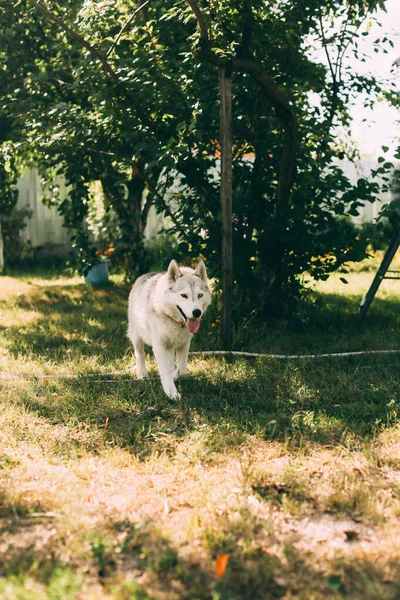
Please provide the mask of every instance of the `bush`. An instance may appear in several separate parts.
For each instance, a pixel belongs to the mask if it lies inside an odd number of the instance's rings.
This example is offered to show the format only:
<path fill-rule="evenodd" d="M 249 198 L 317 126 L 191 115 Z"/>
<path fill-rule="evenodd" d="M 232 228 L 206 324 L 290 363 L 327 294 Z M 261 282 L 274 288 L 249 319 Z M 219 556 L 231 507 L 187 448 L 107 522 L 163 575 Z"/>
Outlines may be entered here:
<path fill-rule="evenodd" d="M 30 242 L 24 242 L 21 237 L 21 232 L 26 226 L 26 219 L 29 219 L 32 215 L 32 211 L 26 207 L 22 209 L 13 209 L 9 215 L 1 217 L 1 224 L 4 247 L 4 262 L 6 266 L 17 264 L 31 255 L 32 250 Z"/>
<path fill-rule="evenodd" d="M 193 258 L 190 252 L 188 244 L 184 242 L 179 243 L 175 234 L 164 230 L 161 230 L 158 235 L 150 240 L 146 246 L 146 259 L 149 271 L 154 272 L 165 271 L 168 267 L 169 262 L 174 259 L 181 265 L 190 266 Z"/>
<path fill-rule="evenodd" d="M 392 239 L 394 231 L 392 226 L 388 220 L 384 220 L 376 223 L 363 223 L 359 235 L 360 239 L 364 242 L 366 247 L 370 247 L 375 252 L 379 250 L 385 250 Z"/>

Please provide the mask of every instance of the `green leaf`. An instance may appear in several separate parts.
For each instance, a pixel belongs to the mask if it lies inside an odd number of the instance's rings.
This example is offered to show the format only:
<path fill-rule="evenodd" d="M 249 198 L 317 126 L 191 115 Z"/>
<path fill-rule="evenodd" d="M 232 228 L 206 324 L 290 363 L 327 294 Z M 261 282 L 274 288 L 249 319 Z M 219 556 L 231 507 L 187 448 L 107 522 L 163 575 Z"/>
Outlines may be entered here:
<path fill-rule="evenodd" d="M 336 575 L 331 575 L 327 577 L 326 582 L 328 588 L 334 591 L 338 591 L 341 588 L 342 584 L 340 576 Z"/>

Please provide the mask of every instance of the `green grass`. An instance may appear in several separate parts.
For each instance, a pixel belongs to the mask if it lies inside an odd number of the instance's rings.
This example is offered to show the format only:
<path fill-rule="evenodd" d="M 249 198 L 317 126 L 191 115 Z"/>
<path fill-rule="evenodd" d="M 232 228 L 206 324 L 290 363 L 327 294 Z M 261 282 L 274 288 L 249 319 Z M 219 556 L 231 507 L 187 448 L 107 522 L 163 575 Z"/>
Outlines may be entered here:
<path fill-rule="evenodd" d="M 126 336 L 127 289 L 117 277 L 106 289 L 92 289 L 77 278 L 39 273 L 0 278 L 0 373 L 8 379 L 0 379 L 0 597 L 10 600 L 83 598 L 227 600 L 276 598 L 305 599 L 397 599 L 400 595 L 400 354 L 287 360 L 269 358 L 251 359 L 192 356 L 188 377 L 179 383 L 182 399 L 175 403 L 164 396 L 153 359 L 149 356 L 150 378 L 139 382 L 130 371 L 133 353 Z M 311 290 L 296 320 L 267 323 L 267 327 L 248 321 L 235 333 L 235 349 L 270 354 L 303 354 L 399 348 L 400 291 L 393 282 L 384 282 L 362 328 L 356 326 L 359 301 L 372 280 L 372 273 L 351 273 L 346 287 L 335 277 Z M 212 309 L 193 342 L 192 350 L 217 348 L 217 325 Z M 220 555 L 228 555 L 224 573 L 217 566 Z"/>

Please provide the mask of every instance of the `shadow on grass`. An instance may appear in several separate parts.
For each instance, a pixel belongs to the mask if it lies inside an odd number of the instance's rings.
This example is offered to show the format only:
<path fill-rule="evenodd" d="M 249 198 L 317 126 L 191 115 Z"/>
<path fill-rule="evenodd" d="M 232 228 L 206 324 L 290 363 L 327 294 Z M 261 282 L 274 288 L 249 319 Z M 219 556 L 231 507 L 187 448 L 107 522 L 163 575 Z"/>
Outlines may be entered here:
<path fill-rule="evenodd" d="M 193 364 L 199 372 L 178 383 L 183 397 L 179 402 L 171 401 L 164 395 L 158 378 L 138 381 L 125 376 L 118 376 L 104 381 L 83 376 L 77 380 L 59 380 L 30 382 L 19 395 L 18 403 L 53 425 L 62 425 L 70 432 L 63 442 L 63 435 L 59 436 L 57 454 L 68 451 L 73 440 L 75 445 L 93 451 L 104 443 L 128 449 L 142 459 L 154 452 L 176 453 L 176 445 L 197 432 L 204 452 L 224 452 L 239 447 L 250 434 L 269 440 L 275 439 L 297 447 L 309 444 L 359 446 L 367 438 L 377 435 L 385 428 L 397 423 L 400 416 L 400 357 L 344 358 L 281 362 L 274 360 L 242 361 L 213 360 L 211 369 L 207 369 L 208 361 L 204 360 Z"/>
<path fill-rule="evenodd" d="M 75 573 L 71 564 L 67 564 L 61 556 L 66 555 L 66 538 L 63 532 L 59 532 L 59 523 L 56 515 L 48 511 L 46 506 L 37 500 L 29 501 L 25 498 L 10 496 L 6 489 L 0 489 L 0 597 L 7 598 L 75 598 L 81 587 L 82 578 Z"/>
<path fill-rule="evenodd" d="M 97 526 L 96 531 L 86 531 L 74 536 L 73 547 L 81 549 L 73 561 L 63 558 L 71 553 L 65 540 L 54 534 L 43 544 L 44 531 L 24 531 L 24 539 L 19 530 L 19 544 L 12 543 L 19 528 L 15 527 L 8 532 L 9 545 L 0 549 L 0 593 L 7 587 L 22 598 L 25 592 L 30 592 L 29 597 L 34 597 L 35 584 L 42 586 L 40 598 L 81 598 L 87 584 L 106 595 L 111 594 L 115 600 L 149 600 L 153 598 L 162 598 L 210 600 L 214 598 L 248 599 L 254 600 L 281 598 L 285 592 L 285 587 L 274 581 L 274 568 L 280 564 L 260 552 L 256 564 L 254 552 L 252 557 L 241 557 L 232 554 L 232 561 L 223 577 L 218 577 L 215 571 L 215 556 L 180 556 L 169 540 L 162 536 L 151 522 L 138 524 L 125 520 L 121 522 L 108 522 Z"/>
<path fill-rule="evenodd" d="M 210 600 L 217 598 L 235 600 L 272 600 L 283 597 L 367 600 L 380 597 L 389 600 L 398 599 L 400 591 L 400 571 L 398 562 L 394 560 L 385 563 L 385 574 L 378 565 L 373 554 L 345 552 L 336 552 L 333 558 L 325 555 L 322 546 L 317 557 L 312 552 L 298 546 L 292 534 L 279 532 L 279 540 L 275 537 L 274 524 L 246 515 L 243 507 L 241 521 L 226 519 L 215 528 L 205 531 L 205 547 L 199 555 L 177 551 L 172 542 L 161 534 L 156 524 L 151 521 L 136 523 L 129 520 L 109 520 L 97 523 L 95 530 L 68 531 L 68 536 L 63 535 L 62 526 L 59 522 L 52 523 L 52 535 L 33 527 L 16 543 L 15 535 L 21 532 L 17 522 L 1 533 L 7 533 L 8 543 L 0 547 L 0 593 L 7 585 L 22 598 L 29 589 L 29 597 L 34 597 L 35 584 L 41 585 L 40 598 L 79 598 L 91 588 L 119 600 L 149 600 L 153 598 L 162 598 Z M 225 557 L 226 569 L 217 568 L 217 559 Z M 72 559 L 71 550 L 79 550 Z"/>
<path fill-rule="evenodd" d="M 106 353 L 108 358 L 119 357 L 127 344 L 126 336 L 127 304 L 128 291 L 126 287 L 112 284 L 104 288 L 96 289 L 81 283 L 81 285 L 70 285 L 44 286 L 30 293 L 13 298 L 12 306 L 27 316 L 32 310 L 36 315 L 25 323 L 9 326 L 5 323 L 0 325 L 0 330 L 5 336 L 8 351 L 14 356 L 35 355 L 58 361 L 64 360 L 66 351 L 70 352 L 70 358 L 81 355 L 88 356 L 102 356 Z M 0 302 L 6 310 L 9 301 Z"/>
<path fill-rule="evenodd" d="M 83 422 L 88 429 L 104 431 L 104 436 L 97 437 L 131 450 L 143 457 L 155 450 L 173 451 L 177 441 L 201 429 L 206 444 L 212 449 L 240 444 L 246 435 L 251 434 L 299 445 L 310 441 L 322 444 L 341 444 L 345 438 L 371 436 L 395 422 L 400 414 L 400 357 L 394 355 L 389 357 L 325 358 L 290 361 L 263 360 L 257 361 L 230 360 L 200 361 L 195 374 L 180 383 L 183 400 L 177 403 L 169 401 L 163 393 L 158 379 L 138 382 L 128 377 L 116 377 L 106 381 L 82 377 L 75 381 L 30 382 L 20 394 L 19 402 L 49 422 L 74 428 Z M 126 335 L 128 289 L 114 284 L 101 290 L 82 285 L 48 286 L 15 298 L 12 303 L 16 309 L 27 313 L 34 311 L 34 317 L 24 325 L 3 326 L 6 347 L 13 356 L 38 356 L 57 362 L 96 356 L 101 363 L 122 358 L 129 345 Z M 389 299 L 376 299 L 371 311 L 378 318 L 366 322 L 362 329 L 356 329 L 355 315 L 359 299 L 335 294 L 313 294 L 313 304 L 304 305 L 302 319 L 261 330 L 254 323 L 243 326 L 244 349 L 283 353 L 329 352 L 394 347 L 398 344 L 399 302 Z M 77 436 L 77 444 L 87 444 L 85 436 Z M 203 333 L 199 343 L 207 337 L 207 327 L 202 327 Z"/>
<path fill-rule="evenodd" d="M 274 352 L 304 354 L 314 352 L 335 352 L 369 349 L 397 348 L 399 344 L 398 333 L 400 322 L 400 295 L 393 298 L 376 298 L 363 324 L 359 327 L 358 322 L 359 305 L 361 297 L 354 295 L 346 296 L 339 294 L 318 293 L 314 292 L 310 296 L 307 302 L 300 306 L 299 314 L 292 320 L 272 324 L 264 329 L 256 324 L 252 324 L 246 334 L 246 349 L 253 349 L 260 352 L 266 352 L 265 348 L 273 348 Z"/>
<path fill-rule="evenodd" d="M 53 576 L 56 569 L 62 566 L 61 560 L 57 559 L 51 551 L 48 542 L 55 532 L 54 528 L 55 516 L 43 502 L 36 499 L 29 500 L 25 497 L 10 494 L 6 488 L 0 488 L 0 592 L 1 590 L 1 579 L 10 577 L 14 580 L 23 579 L 28 575 L 39 576 L 39 580 L 43 583 L 48 583 Z M 50 543 L 53 548 L 55 539 Z"/>
<path fill-rule="evenodd" d="M 14 355 L 35 354 L 60 360 L 67 348 L 72 354 L 81 353 L 88 356 L 101 355 L 106 348 L 108 356 L 118 358 L 130 346 L 126 337 L 128 286 L 111 283 L 108 287 L 97 289 L 84 284 L 70 285 L 42 286 L 26 294 L 13 298 L 12 305 L 25 314 L 33 311 L 39 315 L 23 325 L 8 326 L 0 321 L 0 329 L 6 337 L 8 350 Z M 358 327 L 357 320 L 360 297 L 355 295 L 332 294 L 312 292 L 300 308 L 298 316 L 291 320 L 273 321 L 264 325 L 253 319 L 245 319 L 235 330 L 235 350 L 288 353 L 299 353 L 356 350 L 375 347 L 396 347 L 398 343 L 397 334 L 400 322 L 400 298 L 375 298 L 363 326 Z M 216 316 L 215 307 L 211 307 L 198 334 L 193 338 L 192 349 L 206 349 L 216 346 Z M 2 301 L 0 305 L 6 308 L 9 301 Z"/>

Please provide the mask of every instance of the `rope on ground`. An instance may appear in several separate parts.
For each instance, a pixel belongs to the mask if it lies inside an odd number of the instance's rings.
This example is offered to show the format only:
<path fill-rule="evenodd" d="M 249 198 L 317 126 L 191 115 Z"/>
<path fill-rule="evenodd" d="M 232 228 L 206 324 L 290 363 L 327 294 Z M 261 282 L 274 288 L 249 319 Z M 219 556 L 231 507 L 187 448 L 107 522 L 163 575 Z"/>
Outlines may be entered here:
<path fill-rule="evenodd" d="M 312 354 L 293 354 L 295 355 L 275 354 L 253 353 L 238 351 L 225 351 L 221 350 L 213 351 L 198 351 L 190 352 L 190 356 L 235 356 L 249 358 L 266 358 L 282 360 L 308 359 L 321 358 L 349 357 L 356 356 L 377 355 L 400 354 L 400 349 L 392 349 L 388 350 L 368 350 L 330 353 Z M 96 382 L 106 382 L 105 377 L 117 377 L 121 375 L 125 375 L 134 372 L 132 368 L 127 369 L 107 372 L 100 372 L 73 374 L 39 374 L 41 375 L 23 374 L 16 375 L 0 371 L 0 382 L 5 382 L 27 380 L 45 380 L 55 379 L 76 380 L 82 378 L 100 377 Z M 134 381 L 139 379 L 131 377 Z M 158 379 L 156 377 L 145 379 Z"/>
<path fill-rule="evenodd" d="M 282 359 L 286 360 L 315 358 L 336 357 L 363 356 L 364 355 L 391 354 L 400 353 L 400 349 L 394 349 L 390 350 L 376 350 L 356 351 L 336 353 L 306 354 L 285 355 L 275 354 L 252 353 L 236 351 L 199 351 L 189 353 L 192 355 L 200 355 L 204 356 L 219 355 L 226 355 L 241 356 L 249 358 L 261 358 Z"/>

